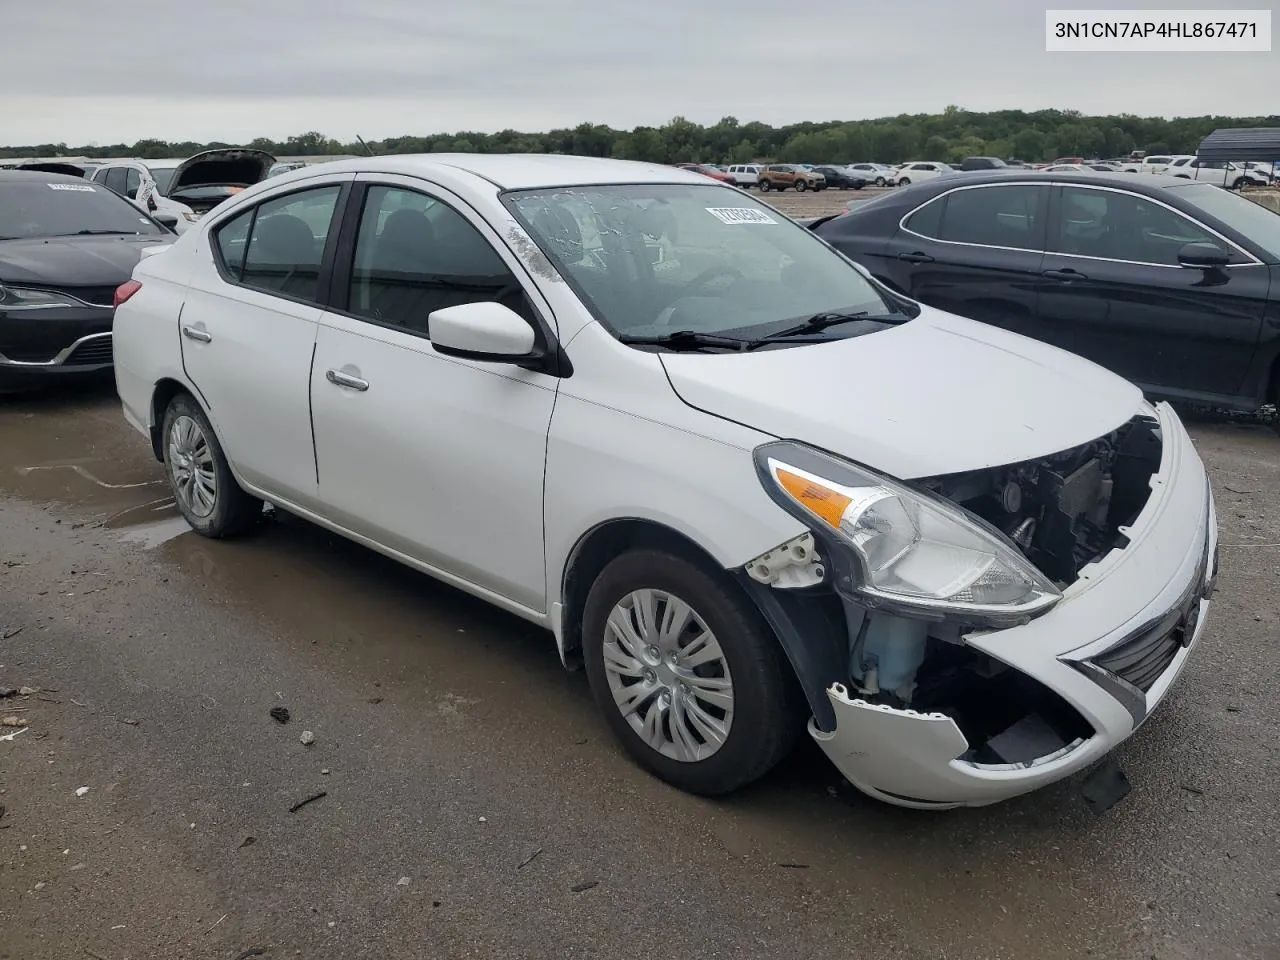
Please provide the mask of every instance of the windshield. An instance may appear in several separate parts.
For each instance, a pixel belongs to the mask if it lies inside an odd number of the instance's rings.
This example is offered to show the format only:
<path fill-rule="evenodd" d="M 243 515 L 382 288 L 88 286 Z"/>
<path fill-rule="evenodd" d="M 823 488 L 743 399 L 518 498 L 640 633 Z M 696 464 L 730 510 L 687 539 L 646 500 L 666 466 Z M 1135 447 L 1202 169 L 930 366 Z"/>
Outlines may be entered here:
<path fill-rule="evenodd" d="M 516 192 L 505 195 L 505 202 L 603 325 L 619 336 L 659 337 L 679 330 L 710 334 L 734 331 L 749 336 L 769 333 L 821 312 L 866 312 L 877 317 L 893 311 L 866 279 L 835 251 L 776 210 L 726 187 L 677 184 L 627 184 Z M 858 332 L 852 327 L 841 327 L 833 335 Z"/>
<path fill-rule="evenodd" d="M 1179 191 L 1178 195 L 1208 215 L 1217 219 L 1265 250 L 1273 262 L 1280 262 L 1280 214 L 1275 213 L 1260 204 L 1213 185 L 1204 183 L 1169 188 Z"/>
<path fill-rule="evenodd" d="M 0 239 L 12 239 L 112 233 L 152 235 L 166 232 L 125 199 L 102 186 L 85 182 L 30 180 L 0 181 Z"/>
<path fill-rule="evenodd" d="M 149 170 L 156 184 L 156 190 L 162 196 L 167 196 L 169 186 L 177 167 L 162 168 L 150 167 Z"/>

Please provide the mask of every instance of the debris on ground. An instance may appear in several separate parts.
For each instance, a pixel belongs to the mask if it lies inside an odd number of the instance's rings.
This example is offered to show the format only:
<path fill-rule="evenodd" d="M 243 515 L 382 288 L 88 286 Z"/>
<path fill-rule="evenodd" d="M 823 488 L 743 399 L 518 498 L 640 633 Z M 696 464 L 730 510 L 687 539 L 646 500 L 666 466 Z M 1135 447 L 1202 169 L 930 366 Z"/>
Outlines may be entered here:
<path fill-rule="evenodd" d="M 401 876 L 397 882 L 396 886 L 409 886 L 411 881 L 409 877 L 405 876 Z"/>
<path fill-rule="evenodd" d="M 794 862 L 780 862 L 776 866 L 786 869 L 809 869 L 809 864 Z"/>
<path fill-rule="evenodd" d="M 327 768 L 322 768 L 320 772 L 322 776 L 323 775 L 329 775 L 331 771 Z"/>
<path fill-rule="evenodd" d="M 22 686 L 18 692 L 20 696 L 31 696 L 40 692 L 38 688 L 34 688 L 29 686 Z"/>
<path fill-rule="evenodd" d="M 1081 793 L 1091 809 L 1096 814 L 1101 815 L 1129 794 L 1132 788 L 1124 772 L 1114 760 L 1108 759 L 1086 777 L 1081 787 Z"/>
<path fill-rule="evenodd" d="M 314 744 L 316 738 L 312 731 L 306 730 L 308 731 L 303 731 L 299 738 L 299 742 L 304 745 L 307 746 Z"/>
<path fill-rule="evenodd" d="M 327 796 L 327 791 L 321 791 L 306 798 L 290 807 L 288 812 L 294 813 L 311 803 Z"/>
<path fill-rule="evenodd" d="M 280 706 L 270 708 L 269 713 L 271 718 L 282 724 L 287 724 L 290 719 L 290 712 L 286 707 Z"/>
<path fill-rule="evenodd" d="M 6 735 L 0 736 L 0 741 L 7 741 L 11 742 L 19 735 L 27 730 L 27 727 L 23 727 L 16 730 L 12 733 Z"/>
<path fill-rule="evenodd" d="M 265 956 L 267 952 L 264 948 L 249 948 L 237 955 L 233 960 L 247 960 L 252 957 Z"/>
<path fill-rule="evenodd" d="M 18 693 L 17 689 L 15 688 L 0 686 L 0 699 L 6 699 L 12 697 Z"/>
<path fill-rule="evenodd" d="M 17 716 L 6 716 L 0 719 L 0 726 L 11 727 L 22 727 L 26 725 L 24 720 Z"/>
<path fill-rule="evenodd" d="M 256 842 L 256 838 L 253 836 L 246 836 L 238 847 L 242 849 L 252 845 Z"/>
<path fill-rule="evenodd" d="M 0 627 L 0 640 L 6 640 L 18 635 L 23 630 L 23 626 L 6 626 L 4 627 Z"/>
<path fill-rule="evenodd" d="M 522 861 L 518 864 L 517 869 L 522 869 L 530 864 L 541 855 L 543 851 L 542 848 L 537 848 Z"/>
<path fill-rule="evenodd" d="M 134 726 L 139 725 L 139 720 L 132 718 L 114 718 L 119 722 L 127 725 Z"/>
<path fill-rule="evenodd" d="M 578 893 L 591 889 L 599 885 L 599 881 L 591 880 L 578 883 L 571 887 L 571 892 Z"/>
<path fill-rule="evenodd" d="M 83 786 L 76 789 L 75 793 L 77 797 L 82 797 L 86 795 L 91 789 L 87 786 Z"/>

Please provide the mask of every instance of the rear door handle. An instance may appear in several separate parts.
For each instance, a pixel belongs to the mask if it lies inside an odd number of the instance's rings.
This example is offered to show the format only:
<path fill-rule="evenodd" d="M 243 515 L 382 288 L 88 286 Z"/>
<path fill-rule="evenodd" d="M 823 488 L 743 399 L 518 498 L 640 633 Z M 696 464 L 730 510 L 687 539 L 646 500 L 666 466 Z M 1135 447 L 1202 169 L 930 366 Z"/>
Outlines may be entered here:
<path fill-rule="evenodd" d="M 338 370 L 330 369 L 326 373 L 326 379 L 331 383 L 337 386 L 346 388 L 361 392 L 368 391 L 369 383 L 365 380 Z"/>
<path fill-rule="evenodd" d="M 187 338 L 198 342 L 209 343 L 212 341 L 212 336 L 205 330 L 197 327 L 189 326 L 183 326 L 182 331 L 183 335 Z"/>
<path fill-rule="evenodd" d="M 1049 278 L 1066 282 L 1084 280 L 1088 279 L 1086 275 L 1072 269 L 1068 268 L 1060 270 L 1051 270 L 1043 271 L 1043 276 Z"/>
<path fill-rule="evenodd" d="M 926 253 L 918 252 L 904 253 L 898 254 L 898 259 L 906 262 L 915 263 L 927 263 L 934 262 L 934 258 Z"/>

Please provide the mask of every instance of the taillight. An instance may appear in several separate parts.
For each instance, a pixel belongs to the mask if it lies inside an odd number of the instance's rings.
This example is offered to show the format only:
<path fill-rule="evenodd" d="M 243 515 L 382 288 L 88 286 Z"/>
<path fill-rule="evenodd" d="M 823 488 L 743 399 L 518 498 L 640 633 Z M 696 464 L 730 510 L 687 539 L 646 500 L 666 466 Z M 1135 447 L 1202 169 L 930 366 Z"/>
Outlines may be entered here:
<path fill-rule="evenodd" d="M 141 289 L 142 284 L 138 281 L 132 279 L 120 285 L 116 290 L 113 296 L 113 307 L 117 308 L 126 302 Z"/>

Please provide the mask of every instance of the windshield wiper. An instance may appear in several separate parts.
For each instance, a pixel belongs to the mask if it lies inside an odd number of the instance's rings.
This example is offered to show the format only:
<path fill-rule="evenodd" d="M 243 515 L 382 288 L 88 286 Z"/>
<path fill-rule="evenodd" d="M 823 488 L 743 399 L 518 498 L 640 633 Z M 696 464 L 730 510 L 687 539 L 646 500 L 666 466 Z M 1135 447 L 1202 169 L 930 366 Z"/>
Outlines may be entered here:
<path fill-rule="evenodd" d="M 721 347 L 742 351 L 754 342 L 736 338 L 704 333 L 688 330 L 679 330 L 659 336 L 638 336 L 622 335 L 618 337 L 620 342 L 630 345 L 648 345 L 664 347 L 674 350 L 694 350 L 710 347 Z"/>
<path fill-rule="evenodd" d="M 815 314 L 799 324 L 751 341 L 752 345 L 775 342 L 795 337 L 818 333 L 836 325 L 851 322 L 876 322 L 897 325 L 907 322 L 908 317 L 899 314 L 871 315 L 868 310 L 856 312 L 826 312 Z"/>
<path fill-rule="evenodd" d="M 55 236 L 106 235 L 139 235 L 137 231 L 130 231 L 110 229 L 83 229 L 73 233 L 61 234 Z"/>

